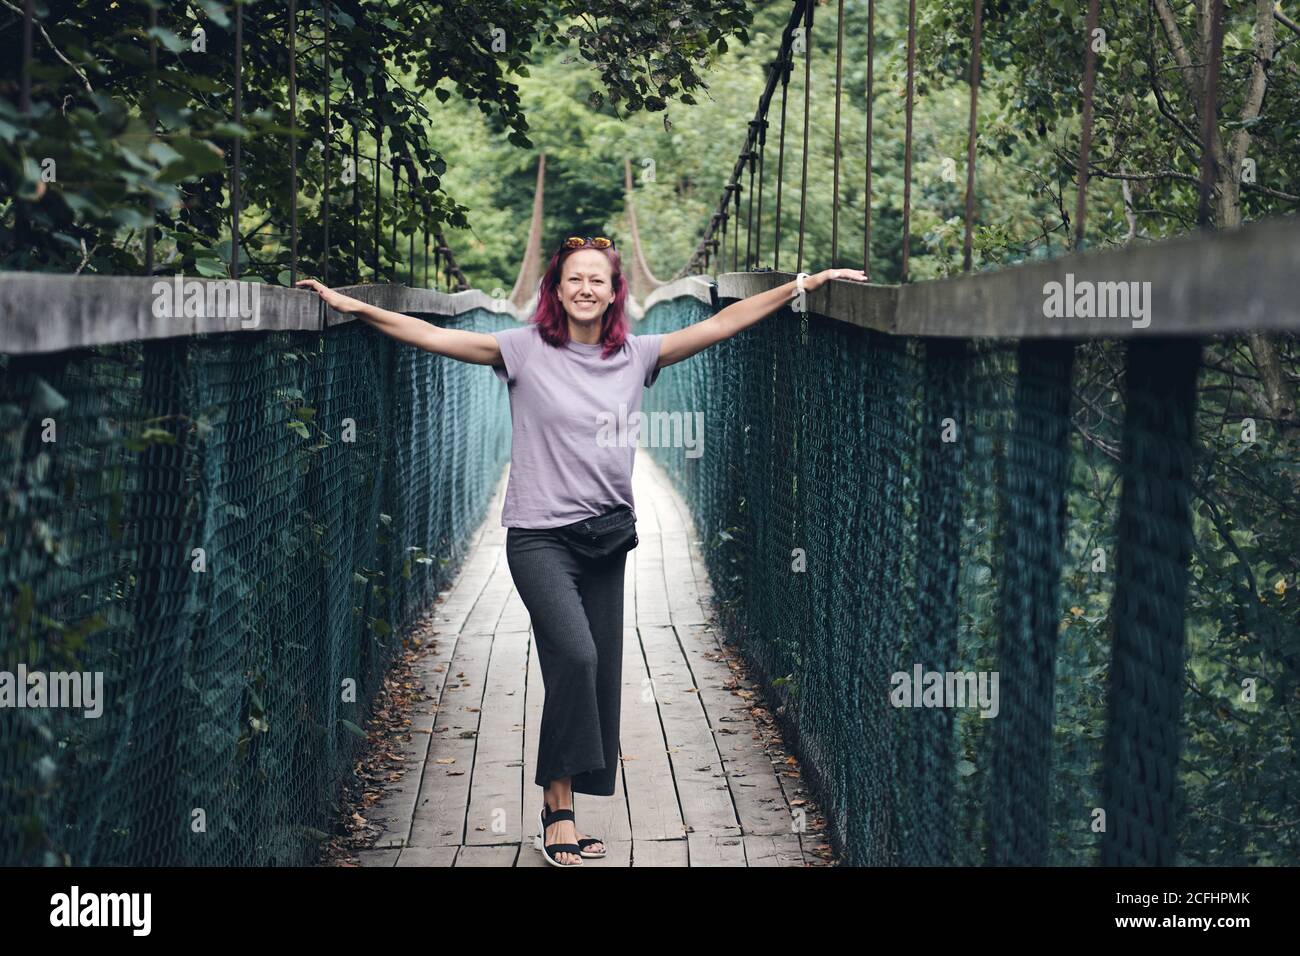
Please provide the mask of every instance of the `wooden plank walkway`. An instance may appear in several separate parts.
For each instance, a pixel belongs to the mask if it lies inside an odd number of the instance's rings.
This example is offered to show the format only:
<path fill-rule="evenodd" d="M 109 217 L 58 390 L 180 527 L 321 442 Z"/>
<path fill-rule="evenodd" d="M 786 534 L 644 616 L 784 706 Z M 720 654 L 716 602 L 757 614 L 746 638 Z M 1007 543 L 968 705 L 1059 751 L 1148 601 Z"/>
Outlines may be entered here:
<path fill-rule="evenodd" d="M 613 797 L 574 795 L 579 829 L 603 838 L 609 854 L 605 860 L 585 860 L 583 866 L 787 866 L 826 865 L 812 850 L 826 842 L 823 832 L 797 832 L 793 823 L 805 798 L 802 782 L 782 751 L 771 755 L 749 710 L 758 702 L 749 688 L 739 687 L 707 616 L 712 593 L 688 511 L 663 472 L 644 450 L 638 450 L 634 481 L 640 543 L 630 556 L 626 581 L 620 778 Z M 410 744 L 401 744 L 408 770 L 365 815 L 385 828 L 373 848 L 359 852 L 362 866 L 549 866 L 533 845 L 542 790 L 533 783 L 543 688 L 527 611 L 513 586 L 505 555 L 506 529 L 499 525 L 505 488 L 504 476 L 460 575 L 435 610 L 431 651 L 419 659 L 415 672 L 430 698 L 412 717 Z"/>

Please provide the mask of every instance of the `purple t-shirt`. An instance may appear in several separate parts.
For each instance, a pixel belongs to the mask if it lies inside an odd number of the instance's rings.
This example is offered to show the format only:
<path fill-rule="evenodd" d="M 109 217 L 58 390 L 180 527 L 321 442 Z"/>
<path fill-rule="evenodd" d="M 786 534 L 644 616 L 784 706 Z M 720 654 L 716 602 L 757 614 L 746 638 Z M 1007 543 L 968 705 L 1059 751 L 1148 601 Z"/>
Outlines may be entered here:
<path fill-rule="evenodd" d="M 631 416 L 640 409 L 643 387 L 652 386 L 658 375 L 657 363 L 663 334 L 627 335 L 623 348 L 602 360 L 602 346 L 570 342 L 560 348 L 548 344 L 533 323 L 492 333 L 497 338 L 505 366 L 492 369 L 508 385 L 512 422 L 511 464 L 502 518 L 504 527 L 554 528 L 603 513 L 622 503 L 634 509 L 631 479 L 638 431 Z"/>

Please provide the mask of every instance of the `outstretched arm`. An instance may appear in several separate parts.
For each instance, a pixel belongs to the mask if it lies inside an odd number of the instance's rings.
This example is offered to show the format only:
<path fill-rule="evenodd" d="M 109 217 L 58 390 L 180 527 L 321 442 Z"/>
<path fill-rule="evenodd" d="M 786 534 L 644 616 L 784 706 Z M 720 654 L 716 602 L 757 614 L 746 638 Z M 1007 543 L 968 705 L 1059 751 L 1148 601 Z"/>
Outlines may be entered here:
<path fill-rule="evenodd" d="M 370 305 L 331 289 L 312 279 L 302 279 L 295 285 L 315 291 L 328 306 L 342 313 L 355 315 L 388 336 L 418 348 L 473 364 L 501 365 L 502 359 L 496 338 L 490 334 L 459 329 L 449 329 L 437 326 L 411 316 Z"/>
<path fill-rule="evenodd" d="M 661 368 L 681 361 L 720 341 L 727 339 L 778 310 L 790 302 L 798 286 L 793 280 L 777 287 L 734 302 L 707 319 L 665 335 L 661 343 L 657 367 Z M 831 269 L 807 276 L 804 282 L 805 292 L 811 292 L 832 279 L 870 281 L 865 271 L 854 269 Z"/>

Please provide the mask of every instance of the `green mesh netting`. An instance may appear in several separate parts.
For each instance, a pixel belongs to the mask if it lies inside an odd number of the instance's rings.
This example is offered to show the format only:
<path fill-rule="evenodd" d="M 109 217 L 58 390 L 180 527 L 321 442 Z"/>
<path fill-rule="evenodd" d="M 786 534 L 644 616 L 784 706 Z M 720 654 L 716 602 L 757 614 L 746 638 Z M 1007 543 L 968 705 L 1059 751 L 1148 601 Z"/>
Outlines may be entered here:
<path fill-rule="evenodd" d="M 0 664 L 5 670 L 103 672 L 103 715 L 88 719 L 82 710 L 27 708 L 0 711 L 0 864 L 264 865 L 309 863 L 332 820 L 340 785 L 363 741 L 358 734 L 402 632 L 452 579 L 509 456 L 508 393 L 490 371 L 404 346 L 355 321 L 321 333 L 234 334 L 91 348 L 40 356 L 0 356 Z M 514 320 L 477 310 L 437 324 L 493 332 Z"/>
<path fill-rule="evenodd" d="M 704 455 L 688 458 L 680 448 L 650 448 L 689 504 L 703 543 L 723 627 L 764 677 L 847 862 L 870 865 L 1099 863 L 1104 840 L 1124 848 L 1122 862 L 1163 862 L 1178 829 L 1169 772 L 1178 760 L 1179 714 L 1166 703 L 1176 688 L 1187 560 L 1189 431 L 1175 428 L 1141 450 L 1125 484 L 1135 497 L 1122 513 L 1112 491 L 1122 468 L 1106 452 L 1133 443 L 1121 434 L 1125 402 L 1111 369 L 1123 344 L 908 339 L 784 311 L 662 373 L 643 411 L 705 413 Z M 924 670 L 999 673 L 997 717 L 981 718 L 979 707 L 900 707 L 890 704 L 891 674 Z M 1183 385 L 1172 390 L 1135 373 L 1133 386 L 1146 413 L 1127 426 L 1147 431 L 1190 415 L 1197 355 L 1176 349 L 1165 351 L 1166 372 Z M 709 308 L 692 298 L 655 304 L 640 331 L 665 332 L 708 317 Z M 1112 599 L 1118 608 L 1136 606 L 1135 619 L 1111 646 L 1107 615 Z M 1122 672 L 1109 693 L 1118 715 L 1106 718 L 1108 668 Z M 1142 558 L 1116 562 L 1116 552 L 1136 540 Z M 1096 809 L 1107 810 L 1105 834 L 1095 829 Z M 1094 574 L 1098 548 L 1111 563 Z M 1110 795 L 1102 795 L 1103 769 L 1111 774 Z M 1079 411 L 1106 406 L 1097 421 Z M 1153 536 L 1169 544 L 1147 549 Z"/>
<path fill-rule="evenodd" d="M 784 311 L 662 373 L 643 410 L 705 414 L 704 455 L 652 447 L 694 513 L 724 625 L 762 675 L 849 864 L 1287 863 L 1297 859 L 1296 669 L 1285 578 L 1255 581 L 1244 554 L 1263 569 L 1296 538 L 1295 518 L 1277 509 L 1230 513 L 1197 482 L 1256 484 L 1283 498 L 1295 463 L 1278 452 L 1243 447 L 1212 401 L 1198 421 L 1197 341 L 1044 343 L 903 338 Z M 310 860 L 360 740 L 355 735 L 403 628 L 451 578 L 509 452 L 508 395 L 488 370 L 420 353 L 355 322 L 323 333 L 217 336 L 0 360 L 0 662 L 6 670 L 101 671 L 111 707 L 98 719 L 56 708 L 0 710 L 0 837 L 5 863 L 289 863 Z M 891 674 L 923 670 L 999 673 L 999 711 L 891 706 Z M 707 317 L 708 308 L 687 297 L 655 305 L 637 332 L 668 331 Z M 513 321 L 485 311 L 438 323 L 492 331 Z M 1260 703 L 1237 704 L 1242 678 L 1262 682 Z"/>

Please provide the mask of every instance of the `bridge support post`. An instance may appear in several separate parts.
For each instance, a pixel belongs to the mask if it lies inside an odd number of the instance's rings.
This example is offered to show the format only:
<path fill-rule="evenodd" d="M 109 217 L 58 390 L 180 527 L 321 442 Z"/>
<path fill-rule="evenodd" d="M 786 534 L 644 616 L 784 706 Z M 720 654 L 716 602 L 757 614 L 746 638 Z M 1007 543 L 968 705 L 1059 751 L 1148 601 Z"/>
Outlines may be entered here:
<path fill-rule="evenodd" d="M 898 828 L 900 812 L 896 799 L 899 760 L 892 733 L 901 714 L 889 705 L 887 685 L 898 650 L 898 640 L 911 624 L 904 618 L 905 560 L 909 538 L 901 501 L 912 492 L 905 483 L 906 460 L 911 456 L 912 398 L 916 381 L 914 358 L 908 341 L 869 330 L 854 330 L 837 346 L 842 384 L 834 390 L 846 403 L 834 418 L 835 443 L 844 456 L 836 472 L 851 484 L 855 507 L 838 532 L 853 546 L 838 563 L 844 576 L 831 611 L 837 633 L 857 636 L 847 644 L 851 658 L 844 680 L 859 693 L 849 702 L 851 717 L 844 722 L 857 735 L 838 757 L 845 807 L 839 808 L 838 832 L 844 835 L 844 853 L 857 866 L 891 866 L 899 863 Z"/>
<path fill-rule="evenodd" d="M 1063 551 L 1069 460 L 1071 380 L 1074 355 L 1073 342 L 1057 340 L 1022 340 L 1018 347 L 1014 420 L 1006 451 L 1005 481 L 1001 495 L 998 646 L 999 708 L 994 727 L 986 821 L 988 837 L 987 860 L 990 865 L 1047 865 L 1050 812 L 1050 783 L 1060 571 Z"/>
<path fill-rule="evenodd" d="M 1113 647 L 1108 686 L 1108 718 L 1104 755 L 1103 807 L 1106 821 L 1100 856 L 1101 865 L 1170 865 L 1176 863 L 1176 787 L 1184 661 L 1185 611 L 1189 559 L 1193 540 L 1190 507 L 1193 458 L 1195 383 L 1200 360 L 1199 339 L 1136 339 L 1128 345 L 1126 410 L 1122 458 L 1122 489 L 1117 531 L 1116 582 L 1112 603 Z"/>
<path fill-rule="evenodd" d="M 137 676 L 133 692 L 144 703 L 178 693 L 191 655 L 198 587 L 197 577 L 190 569 L 191 549 L 200 544 L 195 521 L 199 510 L 192 507 L 194 479 L 200 470 L 188 422 L 172 420 L 179 409 L 189 408 L 189 344 L 187 339 L 145 341 L 138 410 L 142 426 L 162 429 L 173 434 L 173 442 L 152 441 L 139 453 L 138 482 L 129 507 L 136 560 L 134 606 L 136 653 L 130 656 L 129 669 Z M 140 766 L 125 772 L 130 779 L 155 778 L 152 798 L 120 808 L 124 811 L 136 810 L 131 822 L 119 821 L 132 835 L 132 841 L 150 848 L 140 861 L 154 866 L 176 861 L 197 864 L 203 862 L 190 854 L 197 842 L 186 839 L 191 810 L 200 803 L 180 765 L 187 743 L 176 738 L 186 729 L 174 724 L 150 731 L 148 715 L 135 710 L 132 757 Z"/>
<path fill-rule="evenodd" d="M 908 673 L 919 663 L 924 671 L 951 671 L 957 656 L 958 601 L 965 431 L 965 397 L 970 364 L 965 339 L 928 339 L 925 344 L 917 517 L 916 624 L 911 659 L 900 662 L 900 669 Z M 907 722 L 905 772 L 899 775 L 904 792 L 900 794 L 903 858 L 917 865 L 935 866 L 950 863 L 951 811 L 955 787 L 954 712 L 942 707 L 900 711 Z"/>

